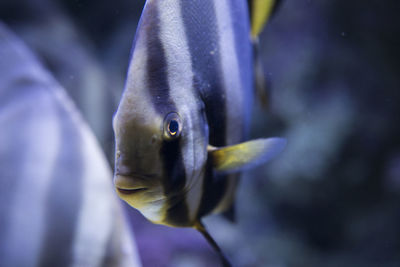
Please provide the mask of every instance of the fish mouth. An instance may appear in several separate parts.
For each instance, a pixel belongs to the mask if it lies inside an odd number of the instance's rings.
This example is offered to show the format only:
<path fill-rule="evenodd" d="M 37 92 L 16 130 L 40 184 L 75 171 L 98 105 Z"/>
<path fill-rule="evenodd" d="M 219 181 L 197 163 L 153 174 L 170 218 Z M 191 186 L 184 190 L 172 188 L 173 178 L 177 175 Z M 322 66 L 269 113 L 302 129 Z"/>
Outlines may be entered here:
<path fill-rule="evenodd" d="M 144 192 L 148 190 L 149 186 L 148 177 L 143 175 L 138 176 L 140 175 L 124 174 L 116 173 L 114 177 L 114 185 L 119 194 L 126 195 L 130 195 Z"/>
<path fill-rule="evenodd" d="M 132 188 L 128 189 L 124 188 L 124 189 L 116 187 L 116 188 L 118 192 L 119 193 L 123 195 L 130 195 L 135 194 L 146 191 L 149 189 L 147 188 Z"/>

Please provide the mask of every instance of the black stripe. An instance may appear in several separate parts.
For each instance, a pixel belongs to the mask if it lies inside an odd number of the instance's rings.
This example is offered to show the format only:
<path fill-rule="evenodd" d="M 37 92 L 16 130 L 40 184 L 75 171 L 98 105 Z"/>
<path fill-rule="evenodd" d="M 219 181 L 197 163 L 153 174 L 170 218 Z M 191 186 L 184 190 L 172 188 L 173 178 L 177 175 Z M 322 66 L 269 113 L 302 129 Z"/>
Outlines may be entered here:
<path fill-rule="evenodd" d="M 224 146 L 226 143 L 226 113 L 225 92 L 222 82 L 223 80 L 220 54 L 219 39 L 216 17 L 213 2 L 209 0 L 195 0 L 191 1 L 181 0 L 181 11 L 183 18 L 185 31 L 188 41 L 194 76 L 194 85 L 204 102 L 206 115 L 209 127 L 209 144 L 216 146 Z"/>
<path fill-rule="evenodd" d="M 160 24 L 159 13 L 155 2 L 150 2 L 146 5 L 146 9 L 143 14 L 142 23 L 143 28 L 139 30 L 146 32 L 147 52 L 147 86 L 152 99 L 152 103 L 157 112 L 162 116 L 164 116 L 171 112 L 177 112 L 177 109 L 170 95 L 170 90 L 168 82 L 168 72 L 165 52 L 160 39 Z M 167 214 L 164 222 L 177 226 L 188 226 L 189 221 L 188 208 L 185 200 L 186 196 L 182 194 L 184 188 L 186 183 L 186 177 L 180 139 L 172 141 L 165 141 L 162 146 L 160 152 L 160 157 L 162 161 L 164 172 L 163 184 L 164 194 L 167 198 Z"/>
<path fill-rule="evenodd" d="M 182 193 L 186 183 L 186 179 L 185 168 L 184 168 L 181 144 L 181 139 L 179 138 L 172 141 L 164 141 L 160 153 L 165 173 L 165 176 L 163 182 L 164 193 L 168 198 L 168 206 L 166 222 L 167 222 L 176 226 L 188 226 L 189 221 L 188 208 L 185 200 L 187 195 Z"/>
<path fill-rule="evenodd" d="M 209 144 L 216 146 L 226 146 L 226 130 L 227 126 L 225 92 L 223 82 L 223 76 L 220 53 L 223 48 L 219 47 L 219 37 L 216 14 L 214 8 L 213 2 L 209 0 L 199 0 L 189 1 L 181 0 L 181 12 L 183 16 L 185 31 L 188 41 L 194 76 L 194 85 L 200 96 L 204 102 L 207 121 L 209 128 Z M 208 162 L 202 188 L 203 192 L 198 213 L 199 218 L 209 213 L 216 207 L 223 197 L 226 191 L 227 185 L 227 175 L 215 175 L 210 162 Z"/>
<path fill-rule="evenodd" d="M 213 210 L 216 208 L 226 193 L 228 180 L 227 181 L 228 175 L 215 175 L 210 158 L 209 158 L 206 165 L 206 172 L 204 177 L 203 188 L 202 187 L 203 193 L 197 215 L 199 219 L 204 216 L 209 214 Z"/>
<path fill-rule="evenodd" d="M 71 121 L 70 116 L 64 109 L 57 107 L 58 116 L 61 126 L 61 146 L 55 163 L 47 198 L 48 205 L 45 212 L 45 227 L 44 241 L 41 249 L 40 266 L 69 266 L 73 258 L 74 240 L 81 206 L 82 194 L 82 186 L 84 166 L 83 165 L 84 160 L 81 149 L 84 145 L 81 141 L 82 138 L 79 129 L 75 123 Z"/>
<path fill-rule="evenodd" d="M 145 31 L 146 35 L 147 53 L 147 86 L 152 99 L 152 102 L 157 112 L 163 116 L 170 112 L 176 112 L 176 108 L 170 96 L 170 90 L 168 82 L 168 72 L 165 52 L 160 39 L 160 24 L 159 13 L 157 8 L 155 2 L 151 2 L 146 5 L 146 9 L 143 13 L 142 23 L 140 31 Z"/>

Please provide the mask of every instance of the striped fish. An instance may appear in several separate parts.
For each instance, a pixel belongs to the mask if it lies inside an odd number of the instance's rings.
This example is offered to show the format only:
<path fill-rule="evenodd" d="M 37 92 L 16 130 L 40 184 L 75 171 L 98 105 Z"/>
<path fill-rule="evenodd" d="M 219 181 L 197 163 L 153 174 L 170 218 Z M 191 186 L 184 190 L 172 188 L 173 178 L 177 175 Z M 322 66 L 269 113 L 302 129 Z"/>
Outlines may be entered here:
<path fill-rule="evenodd" d="M 150 222 L 176 227 L 193 227 L 200 231 L 215 248 L 220 251 L 201 223 L 201 218 L 209 214 L 224 212 L 231 208 L 241 171 L 265 162 L 280 152 L 287 142 L 281 138 L 272 138 L 247 141 L 253 95 L 253 58 L 250 23 L 247 2 L 242 0 L 148 0 L 144 8 L 133 46 L 125 89 L 113 122 L 116 144 L 114 184 L 120 197 L 143 214 Z M 255 29 L 253 33 L 258 34 L 261 29 Z M 226 265 L 227 260 L 219 253 Z"/>
<path fill-rule="evenodd" d="M 112 188 L 112 173 L 100 148 L 92 133 L 65 92 L 49 74 L 37 61 L 31 53 L 4 25 L 0 23 L 0 207 L 0 266 L 140 266 L 134 242 L 122 212 L 119 201 Z"/>

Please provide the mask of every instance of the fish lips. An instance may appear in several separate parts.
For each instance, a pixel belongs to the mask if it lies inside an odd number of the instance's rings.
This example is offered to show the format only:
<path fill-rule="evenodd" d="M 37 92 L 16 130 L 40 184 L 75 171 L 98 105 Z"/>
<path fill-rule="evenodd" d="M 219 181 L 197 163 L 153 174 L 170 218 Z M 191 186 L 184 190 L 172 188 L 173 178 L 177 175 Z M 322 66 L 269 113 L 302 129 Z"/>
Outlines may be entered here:
<path fill-rule="evenodd" d="M 149 190 L 150 185 L 148 179 L 149 181 L 149 176 L 130 174 L 122 174 L 116 173 L 114 176 L 114 185 L 119 194 L 124 195 L 129 195 L 141 193 L 146 191 Z"/>

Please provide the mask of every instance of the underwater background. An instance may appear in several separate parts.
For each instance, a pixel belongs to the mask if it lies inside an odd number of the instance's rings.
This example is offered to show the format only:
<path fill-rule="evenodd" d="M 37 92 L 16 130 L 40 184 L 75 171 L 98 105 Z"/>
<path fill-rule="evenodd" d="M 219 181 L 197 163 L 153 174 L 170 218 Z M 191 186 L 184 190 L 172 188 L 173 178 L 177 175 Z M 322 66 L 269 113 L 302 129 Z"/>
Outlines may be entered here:
<path fill-rule="evenodd" d="M 285 0 L 262 34 L 260 40 L 262 57 L 269 86 L 270 102 L 268 109 L 255 105 L 251 137 L 285 136 L 289 142 L 284 152 L 268 164 L 243 174 L 237 196 L 237 222 L 233 224 L 218 216 L 209 216 L 204 223 L 235 266 L 400 266 L 400 3 L 396 1 L 347 1 Z M 99 140 L 111 164 L 113 160 L 113 136 L 111 122 L 123 89 L 133 39 L 144 1 L 135 0 L 0 0 L 0 20 L 7 24 L 37 55 L 72 97 Z M 126 208 L 136 239 L 143 266 L 218 266 L 218 258 L 200 234 L 191 229 L 176 229 L 151 224 L 137 212 L 121 202 Z"/>

